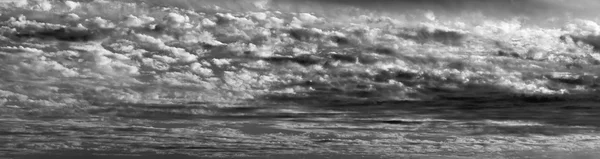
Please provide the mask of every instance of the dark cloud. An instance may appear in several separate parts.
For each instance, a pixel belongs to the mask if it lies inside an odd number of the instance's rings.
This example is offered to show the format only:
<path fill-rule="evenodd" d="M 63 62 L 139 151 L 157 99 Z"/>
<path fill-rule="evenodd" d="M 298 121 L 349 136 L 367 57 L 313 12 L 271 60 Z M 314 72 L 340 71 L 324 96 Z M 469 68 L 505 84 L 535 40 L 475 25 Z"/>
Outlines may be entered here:
<path fill-rule="evenodd" d="M 101 34 L 99 31 L 77 30 L 70 29 L 66 28 L 61 28 L 59 29 L 51 29 L 26 33 L 19 33 L 15 35 L 16 37 L 21 38 L 30 38 L 49 39 L 53 39 L 62 41 L 77 42 L 84 42 L 92 40 L 95 40 L 100 38 Z"/>

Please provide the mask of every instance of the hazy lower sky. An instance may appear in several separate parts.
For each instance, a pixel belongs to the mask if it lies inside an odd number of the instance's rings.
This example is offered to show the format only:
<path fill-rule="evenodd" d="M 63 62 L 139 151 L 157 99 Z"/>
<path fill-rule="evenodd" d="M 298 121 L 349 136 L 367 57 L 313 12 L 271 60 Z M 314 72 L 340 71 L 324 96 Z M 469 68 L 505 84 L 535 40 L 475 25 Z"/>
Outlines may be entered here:
<path fill-rule="evenodd" d="M 167 5 L 188 8 L 194 8 L 204 6 L 208 3 L 211 4 L 220 4 L 219 6 L 236 10 L 239 9 L 245 10 L 254 8 L 245 5 L 252 3 L 268 2 L 272 5 L 285 8 L 284 10 L 290 9 L 291 11 L 333 14 L 352 14 L 352 12 L 339 12 L 333 8 L 346 8 L 350 6 L 377 12 L 396 13 L 402 13 L 411 12 L 417 10 L 429 10 L 433 11 L 438 15 L 452 16 L 458 14 L 472 14 L 473 12 L 482 13 L 488 17 L 499 17 L 504 18 L 518 16 L 522 16 L 540 19 L 574 17 L 580 17 L 586 19 L 592 19 L 597 17 L 600 6 L 600 1 L 596 0 L 171 0 L 167 1 L 161 0 L 121 0 L 124 1 L 136 1 L 150 3 L 158 5 Z M 90 1 L 88 0 L 76 0 L 79 1 Z"/>
<path fill-rule="evenodd" d="M 540 17 L 538 16 L 546 17 L 571 15 L 578 16 L 595 16 L 600 5 L 600 1 L 594 0 L 307 0 L 303 1 L 291 0 L 273 0 L 274 3 L 317 3 L 325 5 L 348 5 L 366 9 L 370 9 L 378 11 L 395 12 L 400 12 L 414 10 L 430 10 L 447 13 L 459 13 L 467 11 L 479 11 L 490 16 L 503 16 L 522 15 Z"/>

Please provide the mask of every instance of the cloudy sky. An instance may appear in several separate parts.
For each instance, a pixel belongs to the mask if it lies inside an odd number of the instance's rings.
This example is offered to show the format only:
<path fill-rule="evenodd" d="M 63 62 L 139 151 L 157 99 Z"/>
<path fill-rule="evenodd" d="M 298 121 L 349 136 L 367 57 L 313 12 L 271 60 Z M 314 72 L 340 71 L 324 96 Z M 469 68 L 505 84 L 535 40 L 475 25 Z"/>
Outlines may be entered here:
<path fill-rule="evenodd" d="M 222 157 L 245 155 L 321 153 L 360 155 L 367 154 L 395 156 L 418 155 L 482 158 L 503 155 L 507 158 L 527 158 L 530 151 L 574 152 L 599 149 L 598 123 L 600 116 L 596 111 L 600 80 L 600 55 L 596 52 L 600 28 L 594 9 L 599 4 L 593 1 L 525 0 L 407 0 L 401 1 L 365 0 L 167 0 L 3 0 L 0 11 L 0 135 L 0 159 L 3 152 L 23 154 L 43 151 L 84 150 L 168 153 L 209 156 L 221 151 Z"/>

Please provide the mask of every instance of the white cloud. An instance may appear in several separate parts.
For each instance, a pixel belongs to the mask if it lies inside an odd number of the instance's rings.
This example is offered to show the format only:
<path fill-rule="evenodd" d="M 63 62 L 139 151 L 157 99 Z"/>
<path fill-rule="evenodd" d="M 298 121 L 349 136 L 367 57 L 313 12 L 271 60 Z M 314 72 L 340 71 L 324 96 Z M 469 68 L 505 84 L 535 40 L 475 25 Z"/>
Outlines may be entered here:
<path fill-rule="evenodd" d="M 79 2 L 75 2 L 68 0 L 64 2 L 67 7 L 71 10 L 73 10 L 77 8 L 81 5 Z"/>

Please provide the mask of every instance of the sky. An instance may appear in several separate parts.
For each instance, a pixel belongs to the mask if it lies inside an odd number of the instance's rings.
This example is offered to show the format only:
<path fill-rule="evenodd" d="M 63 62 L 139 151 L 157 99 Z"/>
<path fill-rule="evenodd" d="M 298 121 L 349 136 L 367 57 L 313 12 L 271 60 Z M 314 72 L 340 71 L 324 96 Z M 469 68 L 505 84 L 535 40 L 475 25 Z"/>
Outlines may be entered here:
<path fill-rule="evenodd" d="M 143 2 L 154 5 L 173 6 L 185 8 L 200 8 L 209 4 L 216 4 L 225 8 L 236 10 L 256 10 L 255 4 L 269 4 L 279 9 L 303 12 L 309 12 L 327 14 L 351 14 L 354 12 L 342 12 L 334 8 L 346 8 L 349 6 L 375 12 L 381 12 L 389 14 L 401 14 L 410 13 L 416 11 L 432 11 L 438 14 L 453 17 L 467 14 L 480 13 L 488 17 L 506 18 L 519 17 L 524 17 L 536 19 L 563 18 L 569 19 L 575 17 L 583 18 L 587 19 L 596 18 L 598 14 L 597 8 L 600 8 L 600 2 L 593 0 L 172 0 L 168 1 L 160 0 L 118 0 L 121 1 L 128 1 Z M 17 1 L 15 0 L 3 0 L 6 1 Z M 80 1 L 90 1 L 88 0 L 77 0 Z"/>
<path fill-rule="evenodd" d="M 526 26 L 511 18 L 528 17 L 544 18 L 574 14 L 594 16 L 596 3 L 590 0 L 571 1 L 543 0 L 420 0 L 388 1 L 376 0 L 103 0 L 30 0 L 28 4 L 5 5 L 0 12 L 0 122 L 0 145 L 0 151 L 9 150 L 14 153 L 60 150 L 98 150 L 124 150 L 130 153 L 153 151 L 159 153 L 232 153 L 229 155 L 268 153 L 411 154 L 455 155 L 465 158 L 464 154 L 488 153 L 492 156 L 505 152 L 511 155 L 517 151 L 581 151 L 600 148 L 598 130 L 600 115 L 594 111 L 600 90 L 600 55 L 584 44 L 588 35 L 600 35 L 600 26 L 595 19 L 578 17 L 566 22 L 555 22 L 565 28 Z M 583 43 L 561 40 L 560 36 L 581 38 Z M 261 129 L 268 133 L 251 132 L 246 128 Z M 424 18 L 402 19 L 402 15 Z M 378 15 L 374 12 L 380 12 L 399 16 Z M 289 133 L 275 133 L 279 129 Z"/>
<path fill-rule="evenodd" d="M 487 16 L 494 17 L 502 17 L 521 16 L 546 18 L 553 17 L 559 17 L 582 16 L 586 17 L 595 16 L 597 12 L 597 8 L 600 7 L 600 2 L 592 0 L 572 0 L 568 1 L 564 0 L 367 0 L 307 0 L 303 1 L 287 0 L 273 0 L 273 3 L 313 4 L 329 6 L 343 6 L 348 5 L 364 9 L 387 12 L 398 13 L 408 12 L 416 10 L 430 10 L 445 14 L 455 14 L 468 13 L 472 11 L 481 12 Z M 327 7 L 322 7 L 326 9 Z"/>

